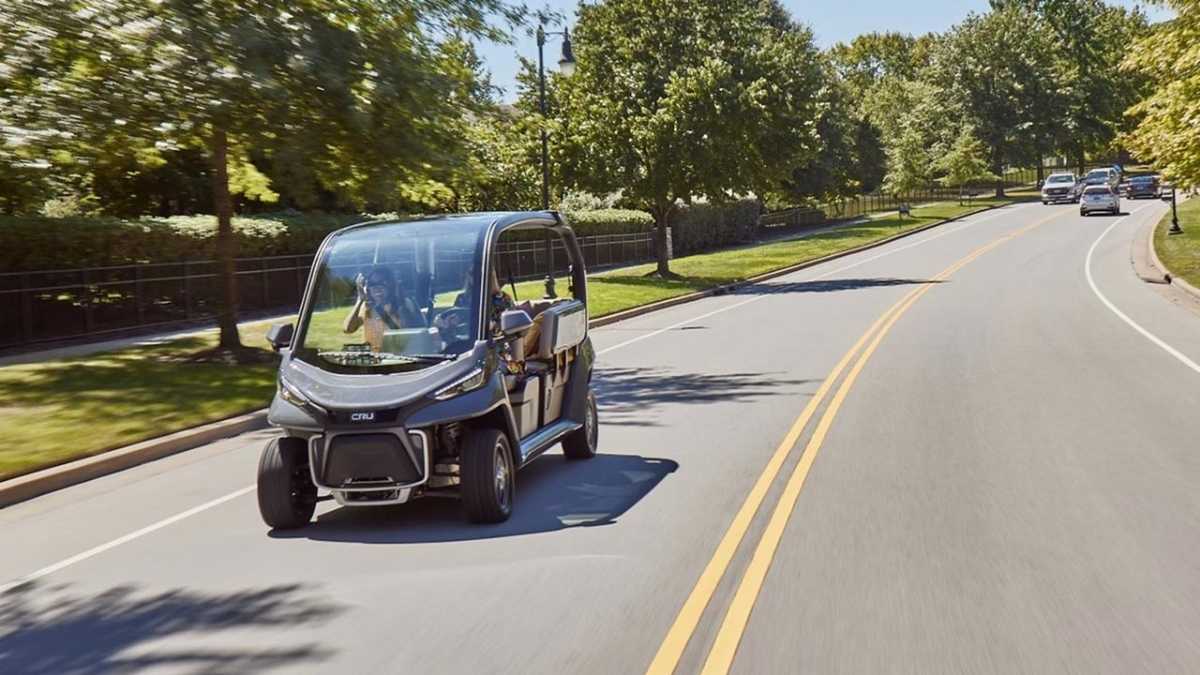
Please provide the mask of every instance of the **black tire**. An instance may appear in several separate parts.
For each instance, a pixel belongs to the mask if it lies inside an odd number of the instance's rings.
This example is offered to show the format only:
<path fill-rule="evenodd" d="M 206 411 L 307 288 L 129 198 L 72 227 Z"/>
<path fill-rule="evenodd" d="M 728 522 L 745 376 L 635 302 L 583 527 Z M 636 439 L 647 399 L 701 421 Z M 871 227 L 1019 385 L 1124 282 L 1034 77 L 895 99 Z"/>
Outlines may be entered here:
<path fill-rule="evenodd" d="M 512 512 L 515 489 L 515 469 L 507 435 L 500 430 L 489 428 L 477 428 L 470 432 L 461 452 L 461 493 L 465 514 L 469 521 L 477 523 L 498 523 L 507 520 Z"/>
<path fill-rule="evenodd" d="M 310 521 L 315 510 L 317 490 L 310 477 L 304 440 L 292 438 L 273 439 L 264 449 L 260 459 L 257 481 L 257 494 L 260 513 L 263 520 L 268 526 L 278 529 L 292 529 L 304 526 Z"/>
<path fill-rule="evenodd" d="M 585 416 L 585 422 L 584 426 L 564 437 L 562 444 L 564 455 L 569 459 L 589 459 L 595 456 L 598 448 L 598 416 L 596 399 L 594 394 L 589 388 Z"/>

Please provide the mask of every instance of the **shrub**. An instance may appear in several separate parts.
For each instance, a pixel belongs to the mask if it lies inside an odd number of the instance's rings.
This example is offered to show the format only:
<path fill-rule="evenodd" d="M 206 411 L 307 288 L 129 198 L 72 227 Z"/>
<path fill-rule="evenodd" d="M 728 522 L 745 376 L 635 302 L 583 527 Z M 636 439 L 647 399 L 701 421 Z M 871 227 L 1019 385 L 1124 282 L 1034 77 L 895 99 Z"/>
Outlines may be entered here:
<path fill-rule="evenodd" d="M 653 228 L 654 222 L 650 214 L 642 211 L 621 209 L 603 209 L 566 213 L 565 218 L 575 231 L 578 236 L 590 236 L 606 234 L 621 234 L 647 232 Z"/>
<path fill-rule="evenodd" d="M 59 218 L 33 217 L 0 217 L 0 271 L 19 271 L 213 259 L 215 255 L 216 223 L 214 216 L 176 216 L 167 218 L 132 219 L 79 217 Z M 327 233 L 342 226 L 362 220 L 362 216 L 332 215 L 266 215 L 252 218 L 233 218 L 234 231 L 239 241 L 239 257 L 304 254 L 313 252 Z"/>
<path fill-rule="evenodd" d="M 216 219 L 209 215 L 124 219 L 108 217 L 0 217 L 0 272 L 110 266 L 146 263 L 210 260 L 215 258 Z M 327 234 L 343 226 L 368 219 L 402 217 L 395 214 L 358 215 L 303 214 L 294 211 L 233 218 L 239 257 L 313 254 Z M 652 218 L 645 212 L 611 209 L 570 214 L 568 220 L 580 236 L 644 232 L 652 228 Z"/>
<path fill-rule="evenodd" d="M 751 240 L 758 234 L 760 203 L 753 199 L 743 199 L 727 204 L 696 203 L 682 207 L 673 220 L 672 231 L 673 252 L 676 257 L 712 249 L 718 247 Z"/>

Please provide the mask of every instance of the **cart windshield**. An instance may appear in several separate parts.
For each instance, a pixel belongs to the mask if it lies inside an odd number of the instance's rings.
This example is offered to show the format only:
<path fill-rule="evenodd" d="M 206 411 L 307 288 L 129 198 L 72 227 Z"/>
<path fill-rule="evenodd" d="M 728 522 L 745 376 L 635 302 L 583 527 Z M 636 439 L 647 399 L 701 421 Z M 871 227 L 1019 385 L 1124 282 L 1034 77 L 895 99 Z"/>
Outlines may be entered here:
<path fill-rule="evenodd" d="M 300 324 L 300 332 L 295 354 L 299 359 L 327 370 L 345 373 L 374 373 L 419 370 L 453 358 L 473 347 L 479 328 L 480 288 L 478 283 L 486 224 L 449 221 L 420 221 L 374 225 L 353 229 L 333 237 L 314 264 L 315 283 Z"/>

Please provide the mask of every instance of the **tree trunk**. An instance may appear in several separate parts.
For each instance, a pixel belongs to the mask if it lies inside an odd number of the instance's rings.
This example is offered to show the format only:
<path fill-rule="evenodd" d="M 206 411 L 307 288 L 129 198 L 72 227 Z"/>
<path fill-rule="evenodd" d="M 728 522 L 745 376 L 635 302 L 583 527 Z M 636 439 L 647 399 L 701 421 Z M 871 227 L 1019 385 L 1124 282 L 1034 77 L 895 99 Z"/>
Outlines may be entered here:
<path fill-rule="evenodd" d="M 670 216 L 673 210 L 672 206 L 662 207 L 656 207 L 652 211 L 655 221 L 655 237 L 657 264 L 656 272 L 660 277 L 667 278 L 672 276 L 669 266 L 670 252 L 668 244 L 668 229 L 670 225 Z"/>
<path fill-rule="evenodd" d="M 218 319 L 220 332 L 219 349 L 238 350 L 242 348 L 237 326 L 238 298 L 235 259 L 237 243 L 232 228 L 232 218 L 233 206 L 229 190 L 227 163 L 228 140 L 225 129 L 215 128 L 209 143 L 212 180 L 213 204 L 218 224 L 216 247 L 220 273 L 221 297 Z"/>
<path fill-rule="evenodd" d="M 1086 162 L 1084 149 L 1081 147 L 1077 149 L 1077 156 L 1078 176 L 1082 181 L 1082 178 L 1085 174 L 1085 166 Z"/>
<path fill-rule="evenodd" d="M 997 198 L 1005 198 L 1005 180 L 1003 172 L 1003 165 L 999 158 L 998 158 L 993 161 L 993 165 L 992 169 L 998 178 L 996 183 L 995 196 Z"/>

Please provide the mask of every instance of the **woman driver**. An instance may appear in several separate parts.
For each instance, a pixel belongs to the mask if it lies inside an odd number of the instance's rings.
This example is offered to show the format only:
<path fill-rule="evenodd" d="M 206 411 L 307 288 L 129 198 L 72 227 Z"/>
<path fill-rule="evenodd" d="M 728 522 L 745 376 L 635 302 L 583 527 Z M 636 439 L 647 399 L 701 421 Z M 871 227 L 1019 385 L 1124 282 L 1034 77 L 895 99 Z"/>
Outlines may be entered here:
<path fill-rule="evenodd" d="M 402 293 L 398 292 L 392 272 L 386 267 L 378 267 L 371 270 L 365 277 L 361 273 L 356 277 L 357 299 L 344 323 L 343 329 L 345 333 L 353 333 L 363 326 L 365 341 L 376 351 L 382 351 L 384 330 L 424 327 L 425 323 L 419 310 L 414 302 Z"/>

